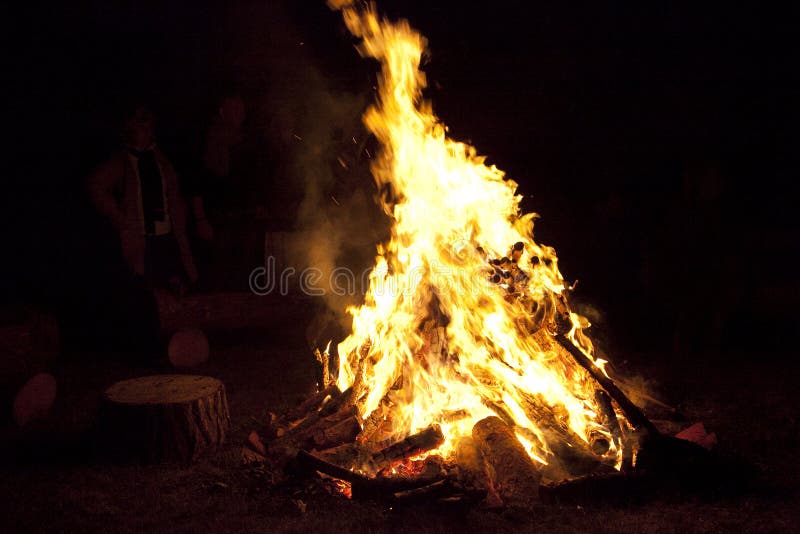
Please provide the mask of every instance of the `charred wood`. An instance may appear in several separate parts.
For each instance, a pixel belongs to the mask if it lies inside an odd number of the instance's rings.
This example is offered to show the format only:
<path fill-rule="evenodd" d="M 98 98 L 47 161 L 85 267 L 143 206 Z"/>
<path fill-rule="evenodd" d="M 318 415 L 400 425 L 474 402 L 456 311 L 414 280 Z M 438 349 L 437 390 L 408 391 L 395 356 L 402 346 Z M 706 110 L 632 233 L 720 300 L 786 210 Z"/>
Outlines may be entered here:
<path fill-rule="evenodd" d="M 281 419 L 287 422 L 292 422 L 300 420 L 309 415 L 318 411 L 328 402 L 332 401 L 340 396 L 341 392 L 336 385 L 329 385 L 316 393 L 310 396 L 293 408 L 289 409 Z"/>
<path fill-rule="evenodd" d="M 322 352 L 316 347 L 313 352 L 315 357 L 320 365 L 321 369 L 321 384 L 323 388 L 328 388 L 331 384 L 332 380 L 331 378 L 329 353 L 326 351 Z"/>
<path fill-rule="evenodd" d="M 445 441 L 441 429 L 438 425 L 432 425 L 416 434 L 411 435 L 396 443 L 387 447 L 372 455 L 369 462 L 373 468 L 379 468 L 393 463 L 439 447 Z"/>
<path fill-rule="evenodd" d="M 609 378 L 582 352 L 563 334 L 559 334 L 555 338 L 558 344 L 566 350 L 580 366 L 581 366 L 591 375 L 594 380 L 600 384 L 610 397 L 614 399 L 628 420 L 637 430 L 642 429 L 654 436 L 660 435 L 657 429 L 653 424 L 645 415 L 640 408 L 636 405 L 614 384 L 613 380 Z"/>
<path fill-rule="evenodd" d="M 589 431 L 589 449 L 595 454 L 599 456 L 603 456 L 610 450 L 611 442 L 610 438 L 603 432 L 597 429 L 593 429 Z"/>
<path fill-rule="evenodd" d="M 602 425 L 611 433 L 611 438 L 616 447 L 619 448 L 621 444 L 621 428 L 610 397 L 604 390 L 598 389 L 595 393 L 595 399 L 600 411 L 600 417 Z"/>
<path fill-rule="evenodd" d="M 317 472 L 351 483 L 352 497 L 356 499 L 379 500 L 393 499 L 395 494 L 401 492 L 432 485 L 443 480 L 443 476 L 439 475 L 431 477 L 388 477 L 370 478 L 326 461 L 302 449 L 296 456 L 297 466 L 306 473 Z"/>
<path fill-rule="evenodd" d="M 536 499 L 538 495 L 538 487 L 541 474 L 514 433 L 511 427 L 495 415 L 481 420 L 473 428 L 473 437 L 490 467 L 491 483 L 498 491 L 499 495 L 504 501 L 514 503 L 526 503 Z"/>
<path fill-rule="evenodd" d="M 559 415 L 554 407 L 549 406 L 540 395 L 521 394 L 520 398 L 522 407 L 531 419 L 535 421 L 546 444 L 553 454 L 548 460 L 552 463 L 556 462 L 568 474 L 574 476 L 584 475 L 593 472 L 599 467 L 601 460 L 589 447 L 586 441 L 572 431 L 568 424 L 569 415 L 565 412 Z M 516 427 L 514 429 L 522 434 L 530 433 L 529 440 L 536 441 L 540 438 L 527 429 Z"/>
<path fill-rule="evenodd" d="M 310 472 L 317 471 L 326 475 L 343 480 L 352 484 L 366 484 L 371 480 L 367 477 L 324 460 L 304 450 L 300 450 L 297 454 L 296 458 L 298 467 L 305 472 Z"/>
<path fill-rule="evenodd" d="M 429 485 L 394 493 L 395 500 L 400 504 L 414 504 L 424 502 L 430 502 L 431 500 L 453 495 L 456 491 L 452 483 L 447 480 L 439 480 Z"/>
<path fill-rule="evenodd" d="M 475 439 L 470 436 L 466 436 L 457 443 L 455 457 L 456 467 L 456 477 L 458 481 L 464 488 L 487 492 L 494 491 L 490 478 L 489 469 L 482 453 Z"/>
<path fill-rule="evenodd" d="M 344 443 L 337 446 L 317 451 L 316 456 L 325 461 L 337 465 L 357 465 L 361 463 L 359 459 L 362 453 L 361 447 L 355 443 Z"/>
<path fill-rule="evenodd" d="M 333 438 L 353 429 L 352 422 L 347 421 L 356 418 L 356 407 L 352 406 L 347 406 L 332 414 L 325 416 L 317 414 L 308 418 L 301 423 L 270 443 L 267 447 L 271 453 L 281 453 L 292 455 L 297 449 L 318 447 L 325 448 L 340 444 L 335 442 Z M 331 429 L 340 423 L 346 423 L 335 431 Z M 354 439 L 357 431 L 352 435 Z M 356 426 L 359 421 L 355 420 Z"/>
<path fill-rule="evenodd" d="M 315 448 L 320 449 L 325 449 L 343 444 L 349 441 L 352 442 L 361 430 L 360 424 L 358 418 L 353 415 L 343 420 L 336 423 L 331 426 L 325 427 L 316 432 L 311 439 Z"/>

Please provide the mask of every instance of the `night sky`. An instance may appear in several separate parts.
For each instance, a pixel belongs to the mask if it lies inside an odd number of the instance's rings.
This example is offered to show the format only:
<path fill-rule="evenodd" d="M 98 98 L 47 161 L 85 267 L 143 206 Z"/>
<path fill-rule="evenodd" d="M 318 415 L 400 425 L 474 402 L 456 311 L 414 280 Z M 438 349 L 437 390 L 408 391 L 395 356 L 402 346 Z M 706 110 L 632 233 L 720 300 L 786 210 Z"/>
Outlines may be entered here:
<path fill-rule="evenodd" d="M 567 279 L 580 279 L 580 297 L 604 311 L 603 320 L 620 345 L 643 351 L 670 348 L 677 315 L 701 332 L 721 313 L 724 351 L 752 348 L 779 349 L 792 330 L 800 285 L 797 280 L 797 107 L 800 88 L 793 14 L 759 4 L 647 2 L 630 5 L 610 3 L 383 1 L 378 6 L 393 18 L 405 17 L 430 40 L 427 95 L 455 138 L 468 140 L 520 184 L 527 208 L 543 215 L 536 228 L 537 239 L 556 247 Z M 304 0 L 266 9 L 263 2 L 77 2 L 55 7 L 26 8 L 3 18 L 13 23 L 4 52 L 11 65 L 4 69 L 9 113 L 6 147 L 13 155 L 4 196 L 6 258 L 2 292 L 14 302 L 35 301 L 46 306 L 83 274 L 93 257 L 91 218 L 83 215 L 82 178 L 114 145 L 113 116 L 125 100 L 146 93 L 158 110 L 162 144 L 175 155 L 190 151 L 211 97 L 232 84 L 252 103 L 275 84 L 273 62 L 289 56 L 309 64 L 335 92 L 369 93 L 376 66 L 358 57 L 338 17 L 321 2 Z M 697 332 L 692 341 L 700 351 L 710 342 Z M 281 161 L 281 152 L 265 143 L 271 161 Z M 291 83 L 306 84 L 301 70 Z M 768 342 L 753 333 L 771 331 Z M 250 120 L 270 116 L 268 108 Z"/>

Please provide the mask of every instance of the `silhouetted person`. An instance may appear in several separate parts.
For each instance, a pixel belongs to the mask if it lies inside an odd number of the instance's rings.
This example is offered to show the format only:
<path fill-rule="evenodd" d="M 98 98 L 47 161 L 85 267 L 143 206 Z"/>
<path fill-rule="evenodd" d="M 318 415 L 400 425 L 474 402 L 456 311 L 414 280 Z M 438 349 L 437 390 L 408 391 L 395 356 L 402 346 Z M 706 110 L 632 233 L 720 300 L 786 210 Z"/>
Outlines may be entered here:
<path fill-rule="evenodd" d="M 186 231 L 186 204 L 179 188 L 176 174 L 171 164 L 155 143 L 155 122 L 153 113 L 141 104 L 125 117 L 123 127 L 123 146 L 90 175 L 88 182 L 89 195 L 95 208 L 110 221 L 118 236 L 123 256 L 133 272 L 144 279 L 149 286 L 166 287 L 181 291 L 187 278 L 192 283 L 197 281 L 198 276 Z"/>
<path fill-rule="evenodd" d="M 195 246 L 201 259 L 201 269 L 207 270 L 203 277 L 217 288 L 246 285 L 247 273 L 256 266 L 248 264 L 253 249 L 257 249 L 260 242 L 251 243 L 247 236 L 254 231 L 248 205 L 252 192 L 248 191 L 241 167 L 239 150 L 244 137 L 243 126 L 246 115 L 245 105 L 241 97 L 234 93 L 227 93 L 218 100 L 209 121 L 202 141 L 201 152 L 195 156 L 194 170 L 184 178 L 183 186 L 190 201 L 197 239 Z"/>

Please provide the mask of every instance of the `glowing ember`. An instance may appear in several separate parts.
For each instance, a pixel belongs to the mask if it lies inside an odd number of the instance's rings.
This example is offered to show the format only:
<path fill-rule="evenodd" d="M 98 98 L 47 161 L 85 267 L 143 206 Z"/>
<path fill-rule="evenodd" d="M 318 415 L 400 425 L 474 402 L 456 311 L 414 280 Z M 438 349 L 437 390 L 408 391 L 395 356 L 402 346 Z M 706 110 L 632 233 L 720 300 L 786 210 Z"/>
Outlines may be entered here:
<path fill-rule="evenodd" d="M 383 146 L 371 169 L 383 196 L 379 202 L 393 219 L 392 238 L 380 247 L 364 305 L 347 310 L 353 315 L 353 333 L 337 347 L 340 357 L 337 384 L 342 391 L 352 386 L 364 428 L 360 440 L 393 443 L 433 425 L 440 425 L 446 441 L 434 452 L 446 457 L 453 454 L 459 438 L 471 435 L 475 422 L 494 414 L 509 422 L 534 461 L 545 463 L 555 454 L 547 437 L 555 425 L 588 443 L 592 435 L 605 433 L 595 395 L 597 385 L 586 371 L 555 345 L 555 332 L 564 333 L 588 355 L 592 344 L 580 331 L 590 325 L 586 319 L 568 310 L 565 285 L 554 249 L 534 242 L 532 214 L 520 214 L 516 183 L 506 178 L 500 169 L 486 165 L 473 147 L 447 138 L 447 130 L 420 95 L 427 81 L 419 66 L 427 41 L 404 21 L 393 23 L 379 18 L 372 6 L 362 10 L 339 0 L 331 5 L 341 10 L 349 31 L 362 39 L 360 52 L 381 62 L 378 98 L 362 120 Z M 610 438 L 611 446 L 604 454 L 612 464 L 621 454 Z"/>

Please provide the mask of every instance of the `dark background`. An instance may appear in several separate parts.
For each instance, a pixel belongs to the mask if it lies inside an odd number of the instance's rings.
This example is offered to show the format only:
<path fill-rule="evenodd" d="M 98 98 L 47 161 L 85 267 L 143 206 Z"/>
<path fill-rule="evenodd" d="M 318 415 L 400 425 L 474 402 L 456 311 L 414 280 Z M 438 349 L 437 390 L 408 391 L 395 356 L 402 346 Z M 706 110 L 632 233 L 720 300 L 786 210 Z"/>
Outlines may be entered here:
<path fill-rule="evenodd" d="M 793 13 L 757 4 L 649 2 L 637 5 L 518 2 L 383 2 L 378 6 L 393 18 L 405 17 L 429 39 L 428 95 L 454 137 L 468 140 L 519 183 L 526 209 L 538 212 L 537 240 L 556 247 L 565 277 L 580 280 L 577 301 L 592 303 L 602 314 L 589 311 L 616 345 L 635 352 L 674 351 L 677 357 L 693 354 L 781 355 L 793 336 L 800 285 L 795 273 L 798 248 L 796 206 L 798 75 Z M 3 299 L 49 307 L 80 284 L 90 283 L 98 261 L 98 223 L 86 208 L 82 187 L 84 175 L 115 145 L 114 114 L 130 98 L 147 93 L 159 115 L 161 144 L 174 156 L 180 173 L 181 154 L 191 154 L 214 96 L 233 83 L 249 103 L 251 137 L 264 142 L 264 155 L 254 172 L 272 210 L 281 207 L 269 198 L 301 193 L 302 183 L 277 182 L 273 171 L 283 155 L 270 138 L 270 108 L 260 96 L 276 85 L 274 64 L 293 57 L 312 66 L 332 92 L 367 93 L 374 79 L 375 65 L 358 57 L 338 17 L 319 0 L 271 4 L 252 2 L 80 2 L 54 7 L 10 8 L 4 85 L 7 91 L 6 147 L 10 154 L 3 194 Z M 301 67 L 282 84 L 310 85 Z"/>

